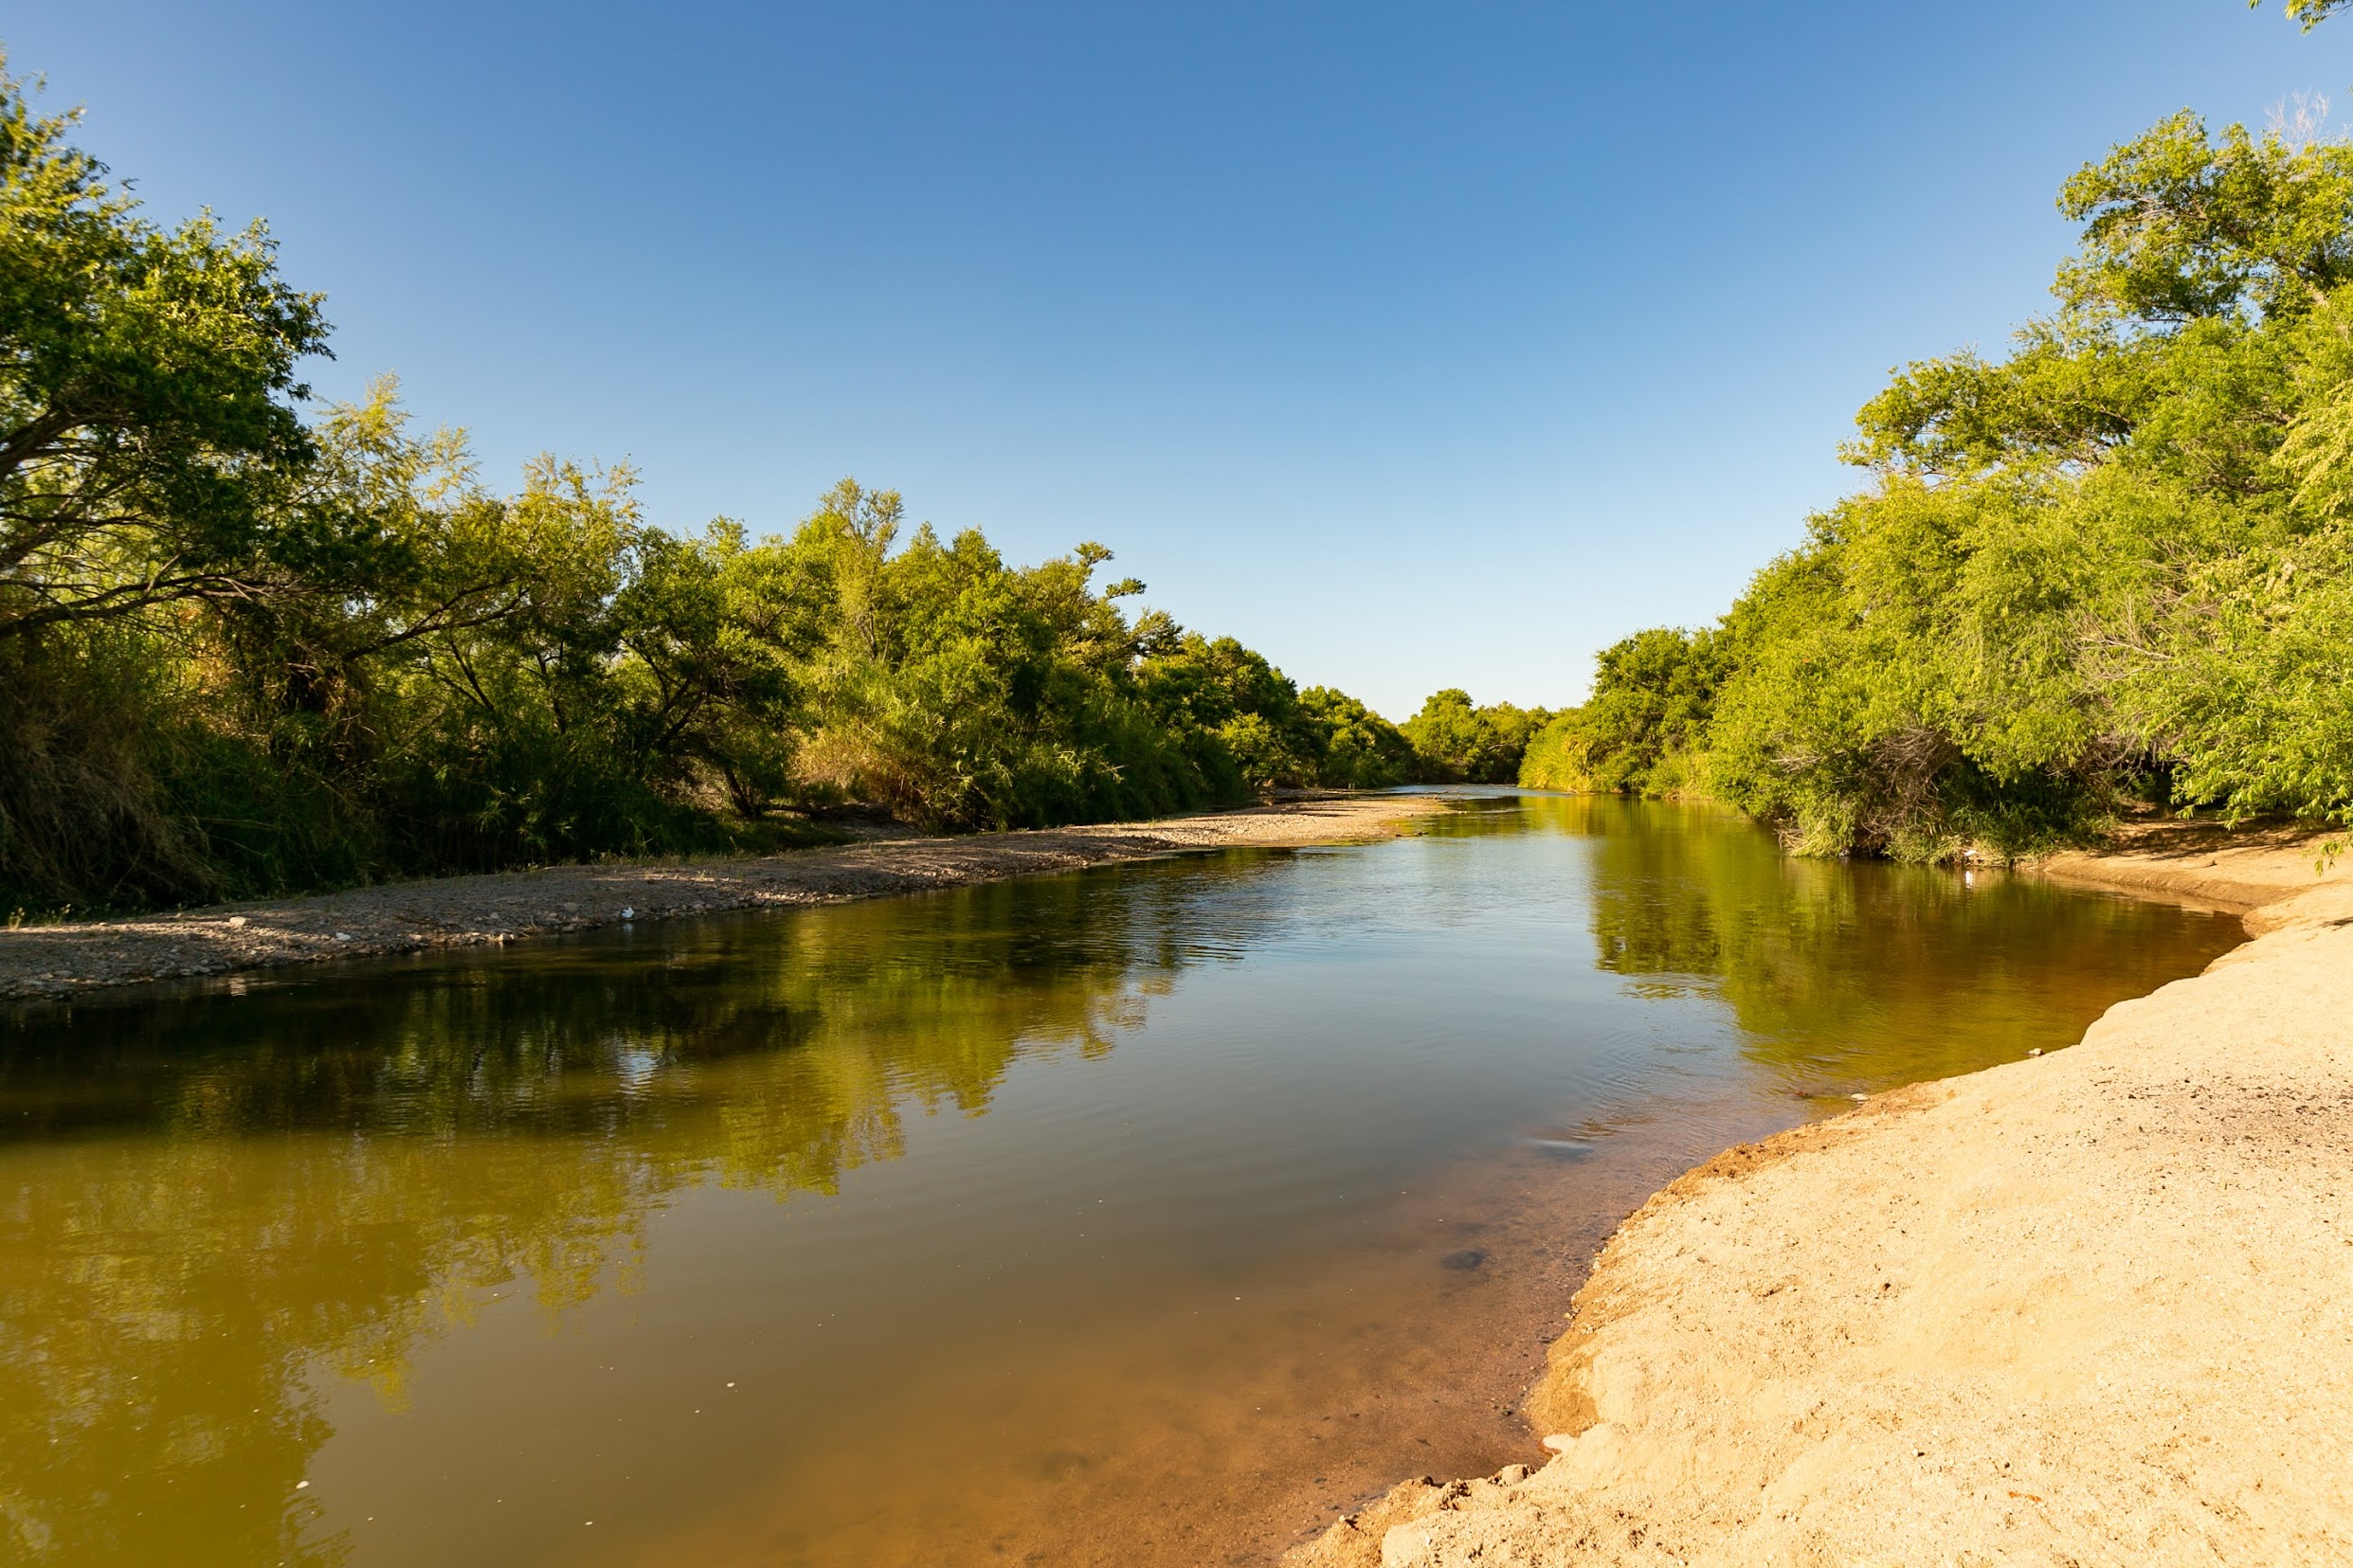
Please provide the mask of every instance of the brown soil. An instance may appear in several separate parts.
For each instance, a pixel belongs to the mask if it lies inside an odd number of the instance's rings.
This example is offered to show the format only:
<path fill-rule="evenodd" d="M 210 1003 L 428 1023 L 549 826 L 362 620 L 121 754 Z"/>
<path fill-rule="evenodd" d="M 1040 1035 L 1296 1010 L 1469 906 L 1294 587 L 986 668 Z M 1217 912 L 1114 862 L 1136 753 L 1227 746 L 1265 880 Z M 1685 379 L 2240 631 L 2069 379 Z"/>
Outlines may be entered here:
<path fill-rule="evenodd" d="M 2153 820 L 2126 824 L 2109 847 L 2096 852 L 2067 851 L 2040 861 L 2032 869 L 2051 880 L 2239 912 L 2276 903 L 2325 880 L 2344 877 L 2353 860 L 2327 853 L 2347 837 L 2289 825 L 2229 827 L 2215 821 Z"/>
<path fill-rule="evenodd" d="M 679 863 L 607 863 L 392 884 L 328 894 L 222 906 L 142 918 L 41 925 L 0 930 L 0 1000 L 67 997 L 109 986 L 445 946 L 496 945 L 535 935 L 738 910 L 840 902 L 1189 852 L 1243 847 L 1278 848 L 1384 838 L 1400 822 L 1442 809 L 1435 797 L 1381 795 L 1313 799 L 1247 810 L 1149 821 L 938 838 L 905 838 L 761 857 Z"/>
<path fill-rule="evenodd" d="M 2059 879 L 2247 910 L 2253 940 L 2192 979 L 2111 1009 L 2074 1049 L 1879 1097 L 1852 1113 L 1729 1152 L 1673 1182 L 1626 1222 L 1605 1249 L 1528 1410 L 1554 1433 L 1550 1463 L 1471 1482 L 1412 1481 L 1293 1556 L 1294 1568 L 1629 1564 L 2353 1563 L 2353 881 L 2343 859 L 2318 876 L 2314 837 L 2155 824 L 2134 830 L 2112 855 L 2061 856 L 2045 871 Z"/>

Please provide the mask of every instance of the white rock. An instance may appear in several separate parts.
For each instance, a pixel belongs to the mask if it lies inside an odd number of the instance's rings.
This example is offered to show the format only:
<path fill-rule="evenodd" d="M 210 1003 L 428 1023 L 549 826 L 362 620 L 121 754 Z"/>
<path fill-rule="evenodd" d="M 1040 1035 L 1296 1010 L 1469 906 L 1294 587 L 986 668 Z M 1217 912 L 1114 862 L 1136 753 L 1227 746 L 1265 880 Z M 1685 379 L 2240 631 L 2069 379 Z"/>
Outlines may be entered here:
<path fill-rule="evenodd" d="M 1395 1526 L 1385 1535 L 1382 1547 L 1382 1568 L 1419 1568 L 1429 1561 L 1428 1553 L 1430 1533 L 1427 1528 L 1417 1524 Z"/>

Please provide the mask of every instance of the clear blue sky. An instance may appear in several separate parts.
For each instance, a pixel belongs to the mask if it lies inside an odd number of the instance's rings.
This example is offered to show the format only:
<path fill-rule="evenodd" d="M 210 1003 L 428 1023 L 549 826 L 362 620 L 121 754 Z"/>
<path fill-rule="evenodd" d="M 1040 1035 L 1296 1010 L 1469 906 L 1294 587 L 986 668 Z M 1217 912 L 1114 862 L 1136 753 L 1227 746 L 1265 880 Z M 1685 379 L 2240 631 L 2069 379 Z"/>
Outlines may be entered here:
<path fill-rule="evenodd" d="M 1834 460 L 1855 407 L 1898 361 L 2001 338 L 2036 309 L 2070 235 L 2051 199 L 2071 169 L 2179 106 L 2253 122 L 2296 89 L 2353 97 L 2353 17 L 2304 36 L 2266 0 L 1951 0 L 1947 3 L 1416 4 L 508 5 L 15 0 L 0 25 L 16 67 L 47 75 L 52 104 L 86 104 L 85 144 L 135 181 L 156 215 L 267 216 L 295 281 L 328 292 L 338 357 L 314 378 L 332 396 L 392 369 L 425 420 L 463 424 L 501 483 L 534 451 L 636 462 L 653 518 L 686 531 L 721 513 L 782 531 L 837 477 L 894 487 L 946 531 L 977 524 L 1019 561 L 1099 538 L 1181 622 L 1243 638 L 1305 683 L 1338 683 L 1401 718 L 1432 688 L 1552 705 L 1583 692 L 1591 651 L 1645 623 L 1705 622 L 1856 477 Z"/>

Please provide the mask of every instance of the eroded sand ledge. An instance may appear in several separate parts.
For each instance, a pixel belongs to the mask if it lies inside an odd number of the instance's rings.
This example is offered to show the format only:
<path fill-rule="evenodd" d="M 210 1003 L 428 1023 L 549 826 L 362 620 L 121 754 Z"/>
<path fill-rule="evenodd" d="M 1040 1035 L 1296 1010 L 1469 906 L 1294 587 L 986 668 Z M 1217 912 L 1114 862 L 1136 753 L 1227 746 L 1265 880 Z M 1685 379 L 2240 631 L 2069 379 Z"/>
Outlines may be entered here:
<path fill-rule="evenodd" d="M 2062 878 L 2246 907 L 2253 940 L 2197 976 L 2110 1009 L 2072 1050 L 1881 1096 L 1849 1114 L 1725 1154 L 1669 1186 L 1624 1224 L 1603 1252 L 1530 1411 L 1547 1430 L 1574 1435 L 1543 1469 L 1465 1483 L 1411 1482 L 1293 1556 L 1295 1568 L 1628 1564 L 2288 1564 L 2353 1562 L 2353 884 L 2344 867 L 2316 886 L 2308 844 L 2228 845 L 2163 834 L 2052 868 Z"/>
<path fill-rule="evenodd" d="M 1375 795 L 1296 801 L 1253 809 L 1149 821 L 935 838 L 906 838 L 761 857 L 653 864 L 611 863 L 389 884 L 337 893 L 246 903 L 142 918 L 44 925 L 0 931 L 0 1000 L 68 997 L 125 984 L 436 947 L 491 945 L 544 934 L 639 921 L 742 910 L 839 902 L 1227 847 L 1279 848 L 1387 838 L 1399 823 L 1443 808 L 1436 796 Z"/>

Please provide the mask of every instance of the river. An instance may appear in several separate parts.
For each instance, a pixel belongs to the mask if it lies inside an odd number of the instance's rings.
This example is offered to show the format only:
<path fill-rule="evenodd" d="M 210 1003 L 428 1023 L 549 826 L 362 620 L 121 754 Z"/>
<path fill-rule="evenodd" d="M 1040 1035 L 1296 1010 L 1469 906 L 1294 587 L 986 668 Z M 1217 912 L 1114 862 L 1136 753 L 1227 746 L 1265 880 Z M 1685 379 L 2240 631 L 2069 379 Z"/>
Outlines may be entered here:
<path fill-rule="evenodd" d="M 2108 1005 L 2194 971 L 2241 938 L 2236 921 L 1996 874 L 1786 859 L 1759 829 L 1702 807 L 1478 794 L 1393 842 L 1294 852 L 1236 851 L 847 906 L 626 928 L 502 951 L 315 967 L 10 1014 L 0 1027 L 0 1560 L 81 1565 L 1258 1563 L 1406 1474 L 1475 1474 L 1542 1455 L 1517 1406 L 1594 1249 L 1644 1195 L 1718 1148 L 1844 1108 L 1853 1095 L 2066 1046 Z"/>

